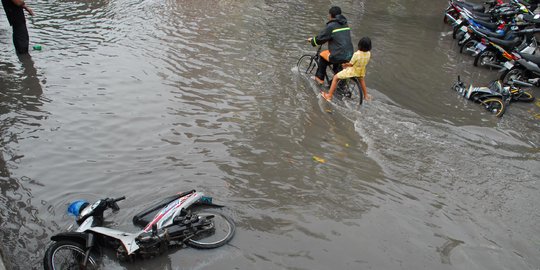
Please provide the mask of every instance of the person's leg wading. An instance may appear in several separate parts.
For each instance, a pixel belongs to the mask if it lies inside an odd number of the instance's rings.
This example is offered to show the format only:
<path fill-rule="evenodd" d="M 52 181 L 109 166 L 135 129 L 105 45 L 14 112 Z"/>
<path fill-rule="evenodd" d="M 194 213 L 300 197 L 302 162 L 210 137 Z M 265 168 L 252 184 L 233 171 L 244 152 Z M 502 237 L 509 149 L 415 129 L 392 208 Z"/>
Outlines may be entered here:
<path fill-rule="evenodd" d="M 322 58 L 322 57 L 320 58 L 319 59 L 318 68 L 316 73 L 315 76 L 323 82 L 325 78 L 327 66 L 329 65 L 329 62 Z"/>
<path fill-rule="evenodd" d="M 25 23 L 18 23 L 20 24 L 13 25 L 13 39 L 14 45 L 18 54 L 24 54 L 28 53 L 29 43 L 29 37 L 26 25 Z"/>

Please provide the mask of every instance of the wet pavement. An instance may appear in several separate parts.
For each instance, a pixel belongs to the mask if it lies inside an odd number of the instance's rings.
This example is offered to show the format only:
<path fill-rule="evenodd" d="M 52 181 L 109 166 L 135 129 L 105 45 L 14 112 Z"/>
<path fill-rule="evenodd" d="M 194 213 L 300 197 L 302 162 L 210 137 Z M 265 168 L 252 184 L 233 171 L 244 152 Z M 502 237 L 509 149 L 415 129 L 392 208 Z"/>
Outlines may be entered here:
<path fill-rule="evenodd" d="M 229 245 L 215 250 L 176 249 L 154 259 L 121 264 L 111 255 L 104 256 L 104 269 L 532 269 L 540 269 L 539 249 L 540 103 L 514 103 L 500 120 L 450 90 L 459 74 L 465 82 L 483 86 L 497 77 L 497 72 L 473 67 L 471 57 L 460 55 L 449 26 L 442 24 L 446 1 L 345 1 L 340 4 L 351 24 L 354 44 L 363 36 L 370 36 L 374 44 L 366 81 L 373 100 L 356 113 L 322 101 L 316 94 L 320 89 L 294 69 L 299 56 L 316 51 L 304 41 L 322 28 L 331 2 L 287 0 L 157 1 L 33 2 L 36 17 L 28 20 L 32 45 L 41 44 L 44 50 L 31 52 L 31 57 L 18 58 L 11 43 L 11 32 L 2 12 L 0 18 L 0 201 L 1 238 L 8 265 L 16 269 L 41 269 L 42 258 L 51 235 L 66 230 L 73 220 L 64 213 L 71 200 L 126 196 L 120 212 L 106 216 L 118 228 L 134 232 L 131 217 L 153 201 L 182 190 L 197 189 L 214 197 L 236 221 L 237 233 Z M 530 89 L 533 95 L 540 96 L 539 89 Z"/>

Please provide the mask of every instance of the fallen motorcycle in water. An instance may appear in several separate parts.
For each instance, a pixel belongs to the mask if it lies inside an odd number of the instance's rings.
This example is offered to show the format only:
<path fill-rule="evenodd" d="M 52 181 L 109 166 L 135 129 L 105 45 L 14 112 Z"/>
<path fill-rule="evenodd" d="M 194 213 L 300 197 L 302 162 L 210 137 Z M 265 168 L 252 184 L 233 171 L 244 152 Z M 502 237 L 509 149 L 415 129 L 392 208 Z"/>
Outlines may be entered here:
<path fill-rule="evenodd" d="M 516 86 L 517 83 L 513 83 L 508 85 L 504 85 L 501 80 L 492 81 L 488 87 L 475 87 L 471 85 L 468 87 L 463 83 L 458 75 L 458 80 L 452 85 L 452 89 L 456 91 L 465 98 L 481 104 L 487 111 L 498 117 L 502 117 L 506 110 L 509 103 L 513 101 L 530 102 L 534 101 L 535 98 L 529 93 Z M 533 86 L 529 84 L 523 84 L 523 86 Z"/>
<path fill-rule="evenodd" d="M 120 261 L 131 261 L 137 258 L 152 258 L 166 251 L 172 246 L 188 246 L 203 249 L 217 248 L 224 245 L 232 239 L 235 231 L 235 226 L 231 218 L 219 212 L 207 209 L 223 207 L 212 203 L 212 198 L 203 195 L 203 193 L 193 190 L 171 196 L 134 216 L 133 223 L 143 228 L 140 232 L 131 233 L 115 230 L 104 226 L 104 212 L 109 209 L 116 211 L 120 210 L 117 203 L 126 197 L 100 199 L 91 205 L 82 199 L 69 204 L 68 212 L 76 217 L 76 222 L 78 226 L 75 231 L 59 233 L 51 237 L 53 243 L 49 245 L 43 260 L 45 270 L 72 269 L 99 269 L 99 254 L 102 247 L 112 248 Z"/>

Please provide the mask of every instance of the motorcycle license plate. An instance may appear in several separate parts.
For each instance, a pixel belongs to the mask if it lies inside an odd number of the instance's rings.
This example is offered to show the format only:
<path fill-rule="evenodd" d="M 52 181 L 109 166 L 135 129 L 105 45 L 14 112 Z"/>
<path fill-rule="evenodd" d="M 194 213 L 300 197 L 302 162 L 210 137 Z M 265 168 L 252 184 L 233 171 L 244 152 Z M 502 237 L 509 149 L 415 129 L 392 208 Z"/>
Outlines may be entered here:
<path fill-rule="evenodd" d="M 462 22 L 461 18 L 460 20 L 459 18 L 456 22 L 457 25 L 461 24 Z"/>
<path fill-rule="evenodd" d="M 514 65 L 510 62 L 509 61 L 504 63 L 504 67 L 509 70 L 513 68 Z"/>
<path fill-rule="evenodd" d="M 468 30 L 467 26 L 463 26 L 459 29 L 464 32 L 468 32 Z"/>
<path fill-rule="evenodd" d="M 470 34 L 468 33 L 466 33 L 463 40 L 469 39 L 470 38 Z"/>
<path fill-rule="evenodd" d="M 483 51 L 487 48 L 486 47 L 484 44 L 480 43 L 479 42 L 476 46 L 476 47 L 479 51 Z"/>

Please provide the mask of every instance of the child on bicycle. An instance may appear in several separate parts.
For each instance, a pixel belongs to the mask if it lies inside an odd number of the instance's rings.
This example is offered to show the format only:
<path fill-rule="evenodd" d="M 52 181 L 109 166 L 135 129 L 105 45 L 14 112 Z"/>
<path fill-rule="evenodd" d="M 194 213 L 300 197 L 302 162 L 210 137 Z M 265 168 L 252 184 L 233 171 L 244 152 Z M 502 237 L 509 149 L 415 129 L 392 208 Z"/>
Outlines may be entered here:
<path fill-rule="evenodd" d="M 333 94 L 337 87 L 338 81 L 341 79 L 345 79 L 354 77 L 358 77 L 363 92 L 364 100 L 371 100 L 371 96 L 367 93 L 367 89 L 364 78 L 366 71 L 366 67 L 370 59 L 371 41 L 369 37 L 364 37 L 359 40 L 358 46 L 358 50 L 353 55 L 349 63 L 344 63 L 343 65 L 344 69 L 336 74 L 334 76 L 328 93 L 322 92 L 322 96 L 329 102 L 332 98 Z"/>

